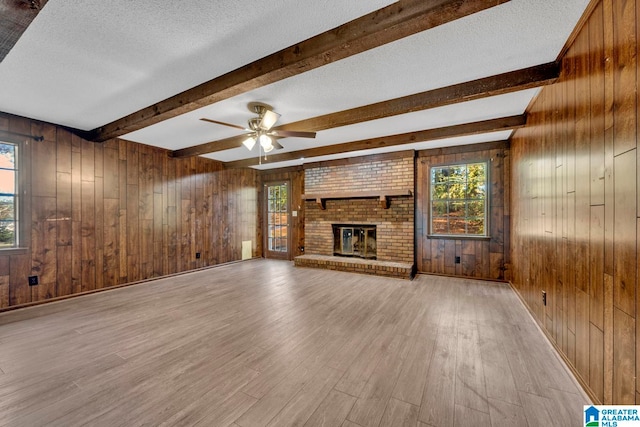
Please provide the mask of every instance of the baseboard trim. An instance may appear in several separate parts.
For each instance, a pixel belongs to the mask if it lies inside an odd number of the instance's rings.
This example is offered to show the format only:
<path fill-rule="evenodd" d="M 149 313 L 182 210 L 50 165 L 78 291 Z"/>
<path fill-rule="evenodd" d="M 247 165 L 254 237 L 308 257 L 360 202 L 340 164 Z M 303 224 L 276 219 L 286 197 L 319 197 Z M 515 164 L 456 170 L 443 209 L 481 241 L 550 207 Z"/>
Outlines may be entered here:
<path fill-rule="evenodd" d="M 546 339 L 553 349 L 557 357 L 562 361 L 565 368 L 578 385 L 585 395 L 585 397 L 591 401 L 588 403 L 600 405 L 603 404 L 596 396 L 587 383 L 578 372 L 554 341 L 547 331 L 540 324 L 537 318 L 517 288 L 513 284 L 510 280 L 508 284 L 515 293 L 538 329 L 542 332 Z"/>
<path fill-rule="evenodd" d="M 501 283 L 510 283 L 509 281 L 502 279 L 488 278 L 471 276 L 467 276 L 451 274 L 440 273 L 426 272 L 417 271 L 415 275 L 428 275 L 444 277 L 464 279 L 467 279 L 479 281 L 483 281 Z"/>
<path fill-rule="evenodd" d="M 0 308 L 0 314 L 11 311 L 29 308 L 45 304 L 48 304 L 63 301 L 68 299 L 90 295 L 102 292 L 115 290 L 126 287 L 147 283 L 152 281 L 174 277 L 196 272 L 212 269 L 233 264 L 260 259 L 260 257 L 250 258 L 252 259 L 232 261 L 224 263 L 208 266 L 186 271 L 145 279 L 138 281 L 115 285 L 103 288 L 67 295 L 21 304 Z"/>

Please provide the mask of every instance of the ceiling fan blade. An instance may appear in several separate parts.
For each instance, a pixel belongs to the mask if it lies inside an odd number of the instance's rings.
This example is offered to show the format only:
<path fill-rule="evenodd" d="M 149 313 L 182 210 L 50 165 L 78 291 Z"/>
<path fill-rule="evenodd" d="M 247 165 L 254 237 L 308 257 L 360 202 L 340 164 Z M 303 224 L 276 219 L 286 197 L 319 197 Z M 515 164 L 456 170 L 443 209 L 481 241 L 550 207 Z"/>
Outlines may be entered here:
<path fill-rule="evenodd" d="M 273 140 L 272 144 L 275 149 L 283 149 L 284 147 L 279 143 L 275 140 Z"/>
<path fill-rule="evenodd" d="M 209 122 L 212 123 L 226 126 L 231 127 L 238 129 L 240 129 L 244 131 L 249 130 L 244 127 L 237 125 L 227 123 L 210 119 L 206 118 L 200 118 L 201 121 Z"/>
<path fill-rule="evenodd" d="M 295 131 L 277 130 L 272 132 L 273 136 L 284 137 L 292 137 L 311 138 L 315 138 L 316 136 L 316 132 Z"/>

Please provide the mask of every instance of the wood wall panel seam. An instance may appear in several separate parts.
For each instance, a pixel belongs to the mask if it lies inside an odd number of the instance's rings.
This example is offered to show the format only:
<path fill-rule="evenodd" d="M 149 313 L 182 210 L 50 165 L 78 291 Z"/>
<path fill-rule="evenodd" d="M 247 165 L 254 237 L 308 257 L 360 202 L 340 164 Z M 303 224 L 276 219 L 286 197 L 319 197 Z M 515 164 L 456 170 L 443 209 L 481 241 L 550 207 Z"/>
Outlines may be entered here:
<path fill-rule="evenodd" d="M 444 274 L 495 280 L 506 280 L 510 274 L 506 264 L 510 243 L 505 237 L 505 231 L 509 228 L 510 218 L 506 215 L 502 205 L 498 200 L 498 195 L 503 193 L 504 189 L 510 181 L 510 171 L 502 167 L 501 159 L 509 153 L 506 143 L 488 143 L 468 146 L 469 150 L 428 150 L 418 153 L 416 167 L 422 180 L 416 183 L 416 206 L 420 207 L 421 217 L 415 219 L 425 225 L 421 231 L 424 238 L 417 238 L 418 253 L 425 254 L 417 260 L 418 273 Z M 489 228 L 490 234 L 489 239 L 477 241 L 472 245 L 461 246 L 466 242 L 457 238 L 445 239 L 428 237 L 429 211 L 429 168 L 433 165 L 485 160 L 489 162 L 492 181 L 489 192 L 489 222 L 501 222 L 502 226 L 495 225 Z M 443 246 L 445 252 L 441 252 L 439 247 L 433 248 L 433 245 Z M 455 263 L 456 257 L 460 257 L 460 263 Z"/>
<path fill-rule="evenodd" d="M 562 60 L 563 70 L 557 84 L 543 88 L 530 107 L 527 127 L 516 131 L 511 142 L 511 169 L 512 173 L 511 202 L 513 214 L 511 259 L 516 259 L 513 284 L 551 340 L 557 340 L 557 349 L 590 389 L 597 401 L 607 404 L 634 404 L 640 387 L 637 375 L 640 364 L 640 341 L 636 336 L 640 320 L 637 313 L 639 264 L 637 255 L 640 223 L 638 216 L 639 186 L 637 136 L 637 85 L 640 68 L 637 64 L 639 8 L 636 0 L 601 0 L 590 3 L 582 28 L 578 29 Z M 556 223 L 550 229 L 547 220 L 548 206 L 556 206 Z M 556 169 L 545 169 L 549 152 L 556 153 Z M 541 291 L 556 288 L 558 293 L 548 293 L 548 306 L 542 304 Z"/>
<path fill-rule="evenodd" d="M 103 145 L 88 142 L 60 127 L 9 115 L 6 128 L 17 131 L 39 130 L 47 136 L 44 142 L 29 142 L 24 145 L 24 157 L 31 160 L 33 170 L 28 165 L 23 168 L 24 188 L 33 188 L 25 202 L 25 230 L 30 247 L 24 254 L 0 255 L 0 266 L 6 262 L 9 275 L 8 284 L 0 286 L 0 306 L 15 306 L 176 273 L 195 268 L 232 261 L 240 258 L 239 245 L 235 240 L 251 240 L 255 249 L 256 223 L 241 220 L 237 207 L 230 215 L 217 218 L 225 203 L 246 207 L 247 212 L 256 212 L 250 205 L 257 203 L 255 188 L 256 171 L 249 169 L 223 172 L 221 163 L 207 159 L 180 160 L 167 158 L 167 151 L 126 141 L 111 141 Z M 177 228 L 181 212 L 176 210 L 176 192 L 180 198 L 181 183 L 190 188 L 185 192 L 195 209 L 188 211 L 189 225 L 198 223 L 196 231 L 183 240 Z M 223 249 L 203 227 L 211 228 L 213 223 L 230 230 L 227 236 L 232 242 Z M 227 188 L 229 194 L 225 200 L 212 193 L 213 187 L 203 186 L 205 174 L 214 179 L 210 182 L 229 181 Z M 185 258 L 176 253 L 175 248 L 180 241 L 189 248 Z M 40 285 L 32 287 L 27 286 L 27 276 L 39 275 Z M 184 176 L 176 176 L 175 169 L 186 166 Z M 205 255 L 196 263 L 195 252 Z M 200 194 L 193 191 L 197 183 Z"/>

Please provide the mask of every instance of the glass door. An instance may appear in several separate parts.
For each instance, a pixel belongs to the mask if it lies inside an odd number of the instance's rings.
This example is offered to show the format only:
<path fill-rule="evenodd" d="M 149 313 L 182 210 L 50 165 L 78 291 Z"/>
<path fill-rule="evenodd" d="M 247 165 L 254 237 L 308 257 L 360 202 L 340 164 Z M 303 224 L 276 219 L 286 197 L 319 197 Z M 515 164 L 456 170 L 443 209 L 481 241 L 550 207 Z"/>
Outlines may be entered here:
<path fill-rule="evenodd" d="M 289 259 L 289 183 L 287 182 L 265 183 L 266 211 L 265 257 L 270 258 L 274 258 Z"/>

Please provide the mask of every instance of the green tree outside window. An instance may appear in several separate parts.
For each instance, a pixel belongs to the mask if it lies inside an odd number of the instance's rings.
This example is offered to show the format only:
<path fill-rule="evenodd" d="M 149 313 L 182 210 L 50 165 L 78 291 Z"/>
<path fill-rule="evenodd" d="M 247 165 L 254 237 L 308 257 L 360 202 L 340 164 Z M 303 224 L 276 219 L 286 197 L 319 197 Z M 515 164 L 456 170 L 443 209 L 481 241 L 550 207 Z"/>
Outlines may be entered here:
<path fill-rule="evenodd" d="M 488 236 L 487 215 L 488 208 L 487 197 L 487 162 L 477 163 L 461 164 L 431 167 L 431 226 L 430 233 L 434 235 L 455 235 Z"/>

